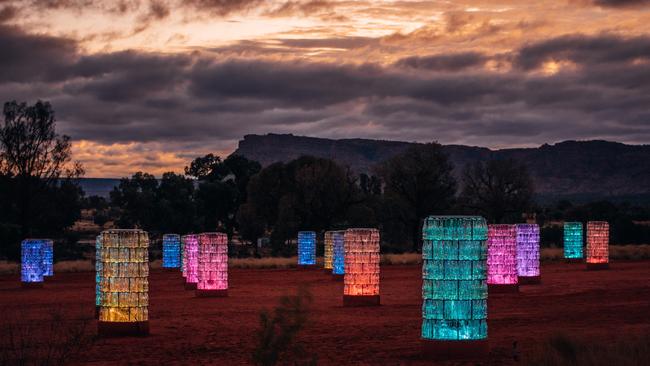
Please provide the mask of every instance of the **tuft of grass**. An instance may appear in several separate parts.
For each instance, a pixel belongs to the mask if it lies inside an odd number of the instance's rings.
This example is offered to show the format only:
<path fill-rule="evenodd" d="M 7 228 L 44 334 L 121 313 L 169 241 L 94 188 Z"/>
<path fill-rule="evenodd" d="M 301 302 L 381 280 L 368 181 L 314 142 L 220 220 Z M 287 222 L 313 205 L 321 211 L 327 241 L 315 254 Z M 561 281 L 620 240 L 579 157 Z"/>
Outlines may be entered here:
<path fill-rule="evenodd" d="M 650 365 L 650 333 L 639 336 L 619 338 L 597 342 L 570 337 L 565 334 L 557 334 L 549 338 L 523 357 L 523 364 L 535 366 L 609 366 L 613 365 L 622 366 Z"/>
<path fill-rule="evenodd" d="M 306 287 L 300 287 L 296 295 L 286 296 L 281 297 L 278 306 L 272 311 L 265 310 L 260 313 L 260 328 L 256 333 L 257 343 L 252 356 L 253 364 L 261 366 L 273 366 L 283 361 L 298 365 L 316 365 L 315 356 L 309 357 L 302 344 L 296 339 L 307 323 L 310 312 L 310 306 L 313 300 L 312 295 Z"/>

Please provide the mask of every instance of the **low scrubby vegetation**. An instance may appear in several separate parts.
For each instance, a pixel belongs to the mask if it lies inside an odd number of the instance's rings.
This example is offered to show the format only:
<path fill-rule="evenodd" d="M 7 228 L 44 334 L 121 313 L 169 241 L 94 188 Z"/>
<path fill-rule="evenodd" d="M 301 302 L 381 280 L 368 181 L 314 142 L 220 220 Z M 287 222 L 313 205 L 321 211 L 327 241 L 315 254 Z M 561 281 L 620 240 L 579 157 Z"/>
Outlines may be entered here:
<path fill-rule="evenodd" d="M 595 366 L 627 366 L 650 365 L 650 333 L 640 336 L 632 337 L 630 336 L 596 342 L 590 340 L 580 339 L 563 334 L 554 335 L 539 345 L 532 351 L 524 356 L 522 360 L 524 365 L 539 366 L 580 366 L 584 365 Z"/>

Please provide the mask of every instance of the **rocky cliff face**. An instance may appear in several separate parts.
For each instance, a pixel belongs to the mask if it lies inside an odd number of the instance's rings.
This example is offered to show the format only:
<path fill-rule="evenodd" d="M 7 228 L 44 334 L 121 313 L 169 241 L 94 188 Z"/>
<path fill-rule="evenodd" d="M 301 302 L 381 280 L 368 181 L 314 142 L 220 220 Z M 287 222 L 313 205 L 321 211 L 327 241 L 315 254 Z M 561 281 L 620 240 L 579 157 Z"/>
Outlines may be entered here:
<path fill-rule="evenodd" d="M 458 145 L 448 145 L 444 147 L 456 168 L 456 174 L 460 173 L 465 165 L 473 161 L 497 158 L 514 158 L 526 162 L 535 181 L 537 192 L 542 195 L 558 197 L 569 196 L 580 196 L 598 198 L 609 198 L 621 196 L 650 195 L 650 145 L 627 145 L 619 143 L 603 141 L 566 141 L 552 145 L 544 145 L 534 148 L 491 150 L 486 148 Z M 337 140 L 287 135 L 267 134 L 269 135 L 247 135 L 239 143 L 239 147 L 234 153 L 259 162 L 264 166 L 277 162 L 285 162 L 303 155 L 309 155 L 332 159 L 359 172 L 371 172 L 373 166 L 401 152 L 413 143 L 360 139 L 347 139 Z"/>

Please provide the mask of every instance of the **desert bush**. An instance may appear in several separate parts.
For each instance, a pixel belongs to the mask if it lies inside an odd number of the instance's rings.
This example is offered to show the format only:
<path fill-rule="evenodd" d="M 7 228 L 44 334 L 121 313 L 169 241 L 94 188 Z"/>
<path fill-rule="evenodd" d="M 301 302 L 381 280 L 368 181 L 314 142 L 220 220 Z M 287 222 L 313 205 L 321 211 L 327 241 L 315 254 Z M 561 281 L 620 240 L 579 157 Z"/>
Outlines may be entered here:
<path fill-rule="evenodd" d="M 54 308 L 49 311 L 47 319 L 35 319 L 23 310 L 14 311 L 6 310 L 2 311 L 0 321 L 0 365 L 35 365 L 44 366 L 69 364 L 84 349 L 92 345 L 94 338 L 90 331 L 90 325 L 91 319 L 81 319 L 69 320 L 63 318 L 63 313 L 60 308 Z"/>
<path fill-rule="evenodd" d="M 650 333 L 639 336 L 618 338 L 599 342 L 578 339 L 562 334 L 558 334 L 551 337 L 523 357 L 523 364 L 535 366 L 561 366 L 565 365 L 578 366 L 586 365 L 593 366 L 609 366 L 613 365 L 622 366 L 650 365 Z"/>
<path fill-rule="evenodd" d="M 296 295 L 281 296 L 279 304 L 273 311 L 264 310 L 260 314 L 260 329 L 256 332 L 257 344 L 253 352 L 252 358 L 254 365 L 267 366 L 277 365 L 281 360 L 291 361 L 294 365 L 316 365 L 316 359 L 307 355 L 302 345 L 297 338 L 300 332 L 304 328 L 308 321 L 312 296 L 306 287 L 300 287 Z"/>

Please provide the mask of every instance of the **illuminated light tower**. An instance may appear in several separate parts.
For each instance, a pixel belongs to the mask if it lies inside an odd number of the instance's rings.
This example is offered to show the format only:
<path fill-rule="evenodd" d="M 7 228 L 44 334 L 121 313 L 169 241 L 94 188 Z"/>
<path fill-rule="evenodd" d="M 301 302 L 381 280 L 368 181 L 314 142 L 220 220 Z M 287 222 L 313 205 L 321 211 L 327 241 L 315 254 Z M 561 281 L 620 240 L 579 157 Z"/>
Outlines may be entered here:
<path fill-rule="evenodd" d="M 299 268 L 310 268 L 316 264 L 316 233 L 313 231 L 299 231 L 298 234 L 298 264 Z"/>
<path fill-rule="evenodd" d="M 198 263 L 199 241 L 199 235 L 190 234 L 185 236 L 184 254 L 185 266 L 185 290 L 196 290 L 198 281 Z"/>
<path fill-rule="evenodd" d="M 609 244 L 609 226 L 608 222 L 602 221 L 591 221 L 587 223 L 587 233 L 586 256 L 586 264 L 588 270 L 597 270 L 609 268 L 609 252 L 608 248 Z"/>
<path fill-rule="evenodd" d="M 43 286 L 44 275 L 43 264 L 43 241 L 36 239 L 27 239 L 22 241 L 21 246 L 21 286 L 25 288 L 39 288 Z"/>
<path fill-rule="evenodd" d="M 517 271 L 519 284 L 538 284 L 541 282 L 540 271 L 540 237 L 539 226 L 536 224 L 516 224 L 517 236 Z"/>
<path fill-rule="evenodd" d="M 379 291 L 380 279 L 380 235 L 378 229 L 364 229 L 357 228 L 346 230 L 344 236 L 344 266 L 345 270 L 344 279 L 344 291 L 343 302 L 344 306 L 376 306 L 380 304 L 380 295 Z"/>
<path fill-rule="evenodd" d="M 48 277 L 54 275 L 53 262 L 54 264 L 54 254 L 53 241 L 49 239 L 42 239 L 43 247 L 42 245 L 43 253 L 43 276 Z"/>
<path fill-rule="evenodd" d="M 333 241 L 332 237 L 333 231 L 326 231 L 324 234 L 324 264 L 323 266 L 326 272 L 332 272 L 333 266 Z"/>
<path fill-rule="evenodd" d="M 95 243 L 95 268 L 96 274 L 95 278 L 96 282 L 95 305 L 96 303 L 95 312 L 95 318 L 98 319 L 100 310 L 102 295 L 101 288 L 101 284 L 103 269 L 102 263 L 101 242 L 101 235 L 97 235 Z"/>
<path fill-rule="evenodd" d="M 501 224 L 496 225 L 488 225 L 488 235 L 487 244 L 488 248 L 487 267 L 487 281 L 489 291 L 497 293 L 502 292 L 518 292 L 517 255 L 517 234 L 515 225 Z"/>
<path fill-rule="evenodd" d="M 476 216 L 430 216 L 424 222 L 422 256 L 423 263 L 422 312 L 422 325 L 421 332 L 423 351 L 427 356 L 434 358 L 458 358 L 483 356 L 488 353 L 487 307 L 488 292 L 487 287 L 487 238 L 488 228 L 484 218 Z"/>
<path fill-rule="evenodd" d="M 226 233 L 201 233 L 199 237 L 198 264 L 198 280 L 196 292 L 196 297 L 226 297 L 228 292 L 228 239 Z"/>
<path fill-rule="evenodd" d="M 564 222 L 564 257 L 567 262 L 582 262 L 584 257 L 583 252 L 583 226 L 581 222 Z"/>
<path fill-rule="evenodd" d="M 185 282 L 186 275 L 187 257 L 185 253 L 186 243 L 187 239 L 187 235 L 183 235 L 182 237 L 181 235 L 181 246 L 180 250 L 181 262 L 181 273 L 184 280 L 183 281 Z"/>
<path fill-rule="evenodd" d="M 109 230 L 101 232 L 101 280 L 100 291 L 101 300 L 98 325 L 98 336 L 140 336 L 149 334 L 148 302 L 149 304 L 148 287 L 149 263 L 148 257 L 149 241 L 148 233 L 139 229 L 125 230 Z"/>
<path fill-rule="evenodd" d="M 332 245 L 332 272 L 333 280 L 341 281 L 344 279 L 345 269 L 345 231 L 331 231 Z"/>
<path fill-rule="evenodd" d="M 180 236 L 176 234 L 164 234 L 163 237 L 163 263 L 162 267 L 168 269 L 176 269 L 180 267 L 180 246 L 181 248 L 180 240 Z"/>

